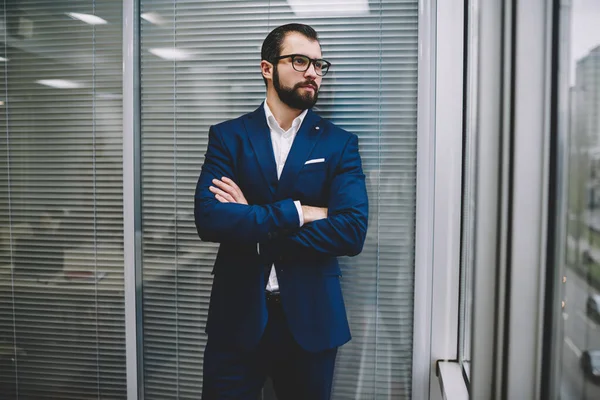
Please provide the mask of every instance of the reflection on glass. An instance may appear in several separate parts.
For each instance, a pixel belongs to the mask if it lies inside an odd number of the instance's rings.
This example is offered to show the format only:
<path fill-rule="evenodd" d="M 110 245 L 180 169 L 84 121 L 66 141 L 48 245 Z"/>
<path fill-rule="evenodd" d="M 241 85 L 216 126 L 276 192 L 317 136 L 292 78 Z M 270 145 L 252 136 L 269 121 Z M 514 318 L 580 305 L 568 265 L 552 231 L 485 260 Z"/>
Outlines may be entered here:
<path fill-rule="evenodd" d="M 571 15 L 567 26 L 561 27 L 564 42 L 560 50 L 562 59 L 569 57 L 569 80 L 570 90 L 563 95 L 569 96 L 569 115 L 560 118 L 569 118 L 568 135 L 570 142 L 567 229 L 567 237 L 565 245 L 566 281 L 563 289 L 564 297 L 564 331 L 562 356 L 560 396 L 562 400 L 600 398 L 600 106 L 600 31 L 597 26 L 600 16 L 600 3 L 592 0 L 575 0 L 569 6 L 563 6 L 561 13 Z"/>
<path fill-rule="evenodd" d="M 122 93 L 122 2 L 117 0 L 97 1 L 7 1 L 0 5 L 0 195 L 0 398 L 4 400 L 51 398 L 61 399 L 125 398 L 125 342 L 123 293 L 122 160 L 122 107 L 120 98 L 113 95 Z M 105 23 L 98 25 L 100 16 Z"/>

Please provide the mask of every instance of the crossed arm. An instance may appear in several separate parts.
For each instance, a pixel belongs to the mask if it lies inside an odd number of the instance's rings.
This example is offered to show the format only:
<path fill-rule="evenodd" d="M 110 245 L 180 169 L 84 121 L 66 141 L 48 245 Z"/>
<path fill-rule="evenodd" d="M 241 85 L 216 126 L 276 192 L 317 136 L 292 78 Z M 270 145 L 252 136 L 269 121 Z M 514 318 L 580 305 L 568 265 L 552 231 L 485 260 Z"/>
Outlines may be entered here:
<path fill-rule="evenodd" d="M 210 186 L 209 189 L 215 196 L 218 201 L 222 203 L 231 203 L 249 205 L 242 191 L 234 181 L 227 177 L 223 177 L 220 179 L 213 179 L 212 182 L 215 186 Z M 308 223 L 327 218 L 327 208 L 318 207 L 303 205 L 300 206 L 304 217 L 304 223 Z"/>
<path fill-rule="evenodd" d="M 204 165 L 197 185 L 195 199 L 195 222 L 200 237 L 206 241 L 256 243 L 269 241 L 275 236 L 285 235 L 283 245 L 299 246 L 319 253 L 334 256 L 355 255 L 361 252 L 366 234 L 368 202 L 356 136 L 352 136 L 346 144 L 343 154 L 330 187 L 330 201 L 327 209 L 302 205 L 304 224 L 300 229 L 300 219 L 293 199 L 286 199 L 266 205 L 249 205 L 241 189 L 230 177 L 234 176 L 231 164 L 232 158 L 218 131 L 211 127 L 209 134 L 209 143 Z"/>

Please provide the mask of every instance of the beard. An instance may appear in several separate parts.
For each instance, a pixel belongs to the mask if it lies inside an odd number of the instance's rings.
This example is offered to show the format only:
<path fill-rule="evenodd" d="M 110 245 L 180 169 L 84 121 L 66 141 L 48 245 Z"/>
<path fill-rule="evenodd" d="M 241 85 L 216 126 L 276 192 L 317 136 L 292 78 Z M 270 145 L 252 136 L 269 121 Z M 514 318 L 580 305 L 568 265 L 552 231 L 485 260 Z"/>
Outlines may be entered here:
<path fill-rule="evenodd" d="M 291 87 L 285 87 L 281 85 L 277 68 L 275 66 L 273 77 L 273 84 L 280 100 L 289 107 L 294 109 L 303 110 L 312 108 L 317 103 L 319 89 L 314 81 L 307 81 L 301 82 Z M 312 94 L 309 90 L 303 94 L 300 93 L 300 87 L 310 85 L 315 89 Z"/>

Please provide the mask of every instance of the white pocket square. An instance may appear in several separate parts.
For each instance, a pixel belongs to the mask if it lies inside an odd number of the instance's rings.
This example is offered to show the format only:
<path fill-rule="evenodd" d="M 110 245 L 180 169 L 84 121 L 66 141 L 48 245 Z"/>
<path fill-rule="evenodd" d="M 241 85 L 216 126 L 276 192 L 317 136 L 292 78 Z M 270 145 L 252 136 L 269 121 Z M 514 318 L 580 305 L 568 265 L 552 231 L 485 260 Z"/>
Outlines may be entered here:
<path fill-rule="evenodd" d="M 306 165 L 310 164 L 319 163 L 325 162 L 325 158 L 317 158 L 319 159 L 314 159 L 306 161 L 305 164 Z"/>

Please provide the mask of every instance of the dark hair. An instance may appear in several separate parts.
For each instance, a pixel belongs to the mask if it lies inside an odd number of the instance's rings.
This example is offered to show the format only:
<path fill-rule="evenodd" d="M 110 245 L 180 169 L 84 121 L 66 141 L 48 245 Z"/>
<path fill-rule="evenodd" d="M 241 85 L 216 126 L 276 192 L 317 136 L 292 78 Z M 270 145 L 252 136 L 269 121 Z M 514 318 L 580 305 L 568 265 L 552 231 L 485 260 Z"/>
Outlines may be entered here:
<path fill-rule="evenodd" d="M 287 34 L 295 32 L 299 33 L 311 40 L 318 42 L 318 34 L 311 26 L 297 23 L 292 23 L 280 26 L 272 30 L 267 36 L 263 42 L 261 50 L 261 60 L 265 60 L 274 64 L 274 59 L 280 55 L 282 45 Z M 268 82 L 263 78 L 266 84 Z"/>

